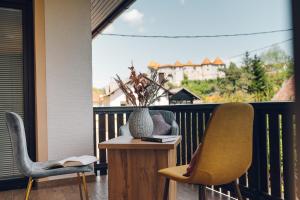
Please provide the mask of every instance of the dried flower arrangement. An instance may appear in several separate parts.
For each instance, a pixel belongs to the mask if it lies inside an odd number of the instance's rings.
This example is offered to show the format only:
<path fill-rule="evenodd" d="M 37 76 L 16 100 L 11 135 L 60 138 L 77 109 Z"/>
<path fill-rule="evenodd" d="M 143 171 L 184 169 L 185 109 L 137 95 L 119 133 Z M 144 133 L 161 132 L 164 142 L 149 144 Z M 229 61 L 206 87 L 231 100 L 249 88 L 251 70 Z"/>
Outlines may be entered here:
<path fill-rule="evenodd" d="M 157 100 L 158 100 L 162 97 L 166 96 L 168 91 L 161 86 L 167 82 L 169 81 L 165 78 L 161 81 L 159 85 L 158 80 L 157 71 L 152 71 L 149 78 L 146 74 L 141 73 L 137 74 L 134 68 L 134 66 L 131 66 L 130 68 L 129 66 L 130 72 L 129 82 L 125 83 L 123 82 L 119 76 L 120 75 L 116 75 L 115 81 L 116 81 L 119 87 L 123 92 L 126 96 L 126 99 L 127 103 L 130 103 L 135 106 L 145 107 L 148 106 L 152 104 Z M 160 95 L 160 89 L 163 89 L 163 91 Z M 132 86 L 134 90 L 132 90 L 130 86 Z"/>

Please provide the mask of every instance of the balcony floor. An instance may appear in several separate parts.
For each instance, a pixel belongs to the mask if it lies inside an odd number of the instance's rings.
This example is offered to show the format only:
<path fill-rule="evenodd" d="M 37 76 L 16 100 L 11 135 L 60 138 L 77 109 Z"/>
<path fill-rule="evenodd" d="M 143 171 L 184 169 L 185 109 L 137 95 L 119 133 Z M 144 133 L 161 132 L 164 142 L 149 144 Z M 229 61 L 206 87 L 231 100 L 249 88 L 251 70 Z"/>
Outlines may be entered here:
<path fill-rule="evenodd" d="M 80 199 L 78 184 L 63 186 L 47 188 L 41 188 L 37 190 L 33 189 L 31 193 L 30 198 L 32 200 L 75 200 Z M 89 195 L 91 200 L 108 200 L 107 189 L 107 176 L 100 176 L 102 177 L 97 177 L 95 182 L 88 183 Z M 198 199 L 197 194 L 197 187 L 191 185 L 183 184 L 178 184 L 177 189 L 177 200 L 194 200 Z M 25 189 L 19 189 L 17 190 L 12 190 L 8 191 L 0 192 L 0 199 L 11 200 L 17 200 L 24 199 Z M 206 191 L 207 196 L 207 200 L 227 200 L 231 199 L 231 198 L 212 191 L 210 189 Z"/>

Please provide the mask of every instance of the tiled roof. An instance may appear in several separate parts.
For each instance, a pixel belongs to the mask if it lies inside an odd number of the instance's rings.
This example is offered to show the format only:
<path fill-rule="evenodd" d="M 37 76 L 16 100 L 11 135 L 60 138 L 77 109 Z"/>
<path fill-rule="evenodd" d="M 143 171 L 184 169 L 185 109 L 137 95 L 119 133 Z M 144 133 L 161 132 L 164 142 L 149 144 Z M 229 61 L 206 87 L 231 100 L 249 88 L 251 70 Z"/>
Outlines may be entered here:
<path fill-rule="evenodd" d="M 190 59 L 186 64 L 188 66 L 193 66 L 194 65 Z"/>
<path fill-rule="evenodd" d="M 177 60 L 174 65 L 174 66 L 179 67 L 183 66 L 183 64 L 181 62 Z"/>
<path fill-rule="evenodd" d="M 279 90 L 274 96 L 272 99 L 272 101 L 294 101 L 295 99 L 295 83 L 294 76 L 292 76 L 282 84 L 282 86 Z"/>
<path fill-rule="evenodd" d="M 190 59 L 187 63 L 182 63 L 178 60 L 173 64 L 160 64 L 153 60 L 149 62 L 148 67 L 149 68 L 154 69 L 170 67 L 186 67 L 184 66 L 193 67 L 200 67 L 204 65 L 224 65 L 223 61 L 218 57 L 212 62 L 206 57 L 202 62 L 201 64 L 197 64 L 193 63 Z"/>
<path fill-rule="evenodd" d="M 207 57 L 202 61 L 201 65 L 210 65 L 211 63 L 211 62 Z"/>
<path fill-rule="evenodd" d="M 224 65 L 224 62 L 218 57 L 217 57 L 212 64 L 217 65 Z"/>
<path fill-rule="evenodd" d="M 152 60 L 152 61 L 149 62 L 148 67 L 156 69 L 161 66 L 160 65 L 160 64 Z"/>

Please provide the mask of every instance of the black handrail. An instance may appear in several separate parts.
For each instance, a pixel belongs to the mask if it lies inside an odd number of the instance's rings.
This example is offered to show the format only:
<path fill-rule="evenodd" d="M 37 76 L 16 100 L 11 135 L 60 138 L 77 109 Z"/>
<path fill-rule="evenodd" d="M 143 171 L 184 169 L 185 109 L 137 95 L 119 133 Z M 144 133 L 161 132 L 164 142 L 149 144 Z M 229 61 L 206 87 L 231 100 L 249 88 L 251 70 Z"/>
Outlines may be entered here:
<path fill-rule="evenodd" d="M 239 179 L 241 190 L 244 196 L 254 200 L 261 199 L 293 199 L 295 193 L 294 188 L 294 178 L 293 174 L 294 166 L 294 159 L 293 154 L 294 150 L 293 141 L 295 134 L 295 115 L 293 102 L 263 102 L 261 103 L 251 103 L 255 111 L 253 137 L 253 156 L 252 165 L 248 172 Z M 209 119 L 211 113 L 218 104 L 195 104 L 191 105 L 182 105 L 152 106 L 148 108 L 152 110 L 168 110 L 174 112 L 182 137 L 182 141 L 177 150 L 177 164 L 180 165 L 189 163 L 192 155 L 202 138 L 205 128 L 205 126 Z M 95 166 L 95 172 L 100 171 L 100 174 L 107 174 L 106 151 L 97 149 L 97 143 L 116 137 L 120 135 L 118 128 L 125 123 L 134 107 L 94 107 L 94 154 L 100 157 L 100 161 Z M 225 193 L 229 191 L 234 194 L 233 189 L 231 185 L 214 186 L 214 188 Z"/>

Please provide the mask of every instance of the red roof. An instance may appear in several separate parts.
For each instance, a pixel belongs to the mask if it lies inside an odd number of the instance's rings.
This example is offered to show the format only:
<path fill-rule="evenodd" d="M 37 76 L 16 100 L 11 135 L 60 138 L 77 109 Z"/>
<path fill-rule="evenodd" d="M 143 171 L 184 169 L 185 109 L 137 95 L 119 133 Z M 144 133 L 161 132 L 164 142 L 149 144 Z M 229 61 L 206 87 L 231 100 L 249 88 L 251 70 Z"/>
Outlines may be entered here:
<path fill-rule="evenodd" d="M 211 62 L 207 57 L 202 61 L 201 65 L 210 65 L 211 63 Z"/>
<path fill-rule="evenodd" d="M 274 96 L 272 99 L 272 101 L 294 101 L 295 99 L 295 83 L 294 76 L 292 76 L 282 84 L 282 86 L 279 90 Z"/>
<path fill-rule="evenodd" d="M 212 64 L 217 65 L 224 65 L 223 61 L 218 57 L 217 57 Z"/>
<path fill-rule="evenodd" d="M 182 66 L 182 63 L 181 62 L 177 60 L 175 63 L 175 66 Z"/>

